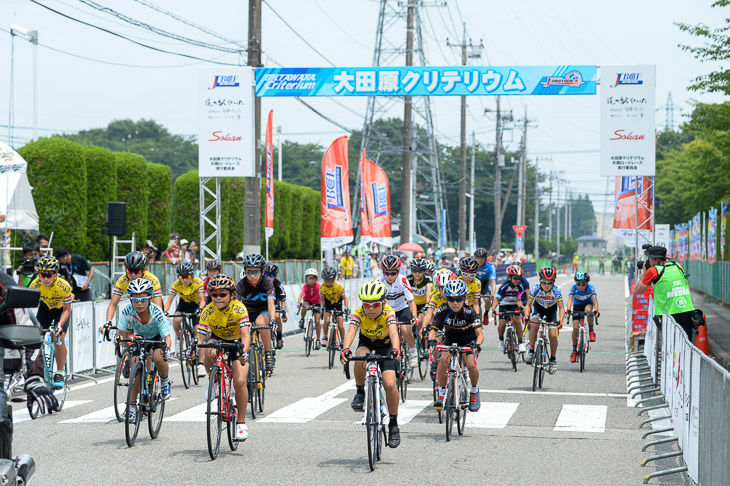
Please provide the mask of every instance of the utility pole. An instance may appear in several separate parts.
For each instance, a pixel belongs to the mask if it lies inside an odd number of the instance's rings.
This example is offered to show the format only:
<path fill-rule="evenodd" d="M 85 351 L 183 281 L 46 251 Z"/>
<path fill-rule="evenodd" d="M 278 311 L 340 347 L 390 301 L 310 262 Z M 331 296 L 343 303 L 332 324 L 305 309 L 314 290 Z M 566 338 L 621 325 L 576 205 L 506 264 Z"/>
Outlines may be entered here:
<path fill-rule="evenodd" d="M 491 250 L 498 250 L 501 246 L 501 181 L 501 169 L 504 164 L 504 158 L 502 152 L 502 120 L 500 98 L 498 95 L 496 98 L 497 109 L 496 136 L 496 145 L 494 193 L 494 227 L 493 238 L 490 247 Z"/>
<path fill-rule="evenodd" d="M 470 191 L 471 199 L 470 197 L 469 226 L 469 238 L 470 244 L 469 246 L 472 256 L 476 248 L 475 227 L 475 170 L 476 148 L 475 132 L 473 130 L 472 135 L 471 171 L 470 186 Z"/>
<path fill-rule="evenodd" d="M 245 178 L 244 221 L 244 254 L 257 254 L 261 252 L 261 181 L 260 177 L 261 171 L 261 103 L 259 97 L 254 97 L 255 119 L 255 131 L 254 135 L 255 145 L 255 156 L 254 165 L 256 169 L 256 176 Z M 256 68 L 262 66 L 261 59 L 261 0 L 249 0 L 248 45 L 248 65 Z"/>
<path fill-rule="evenodd" d="M 281 125 L 277 126 L 278 146 L 278 180 L 282 182 L 282 129 Z"/>
<path fill-rule="evenodd" d="M 548 230 L 548 240 L 552 243 L 553 229 L 553 224 L 552 226 L 553 218 L 552 214 L 553 210 L 553 201 L 552 203 L 553 195 L 553 180 L 554 176 L 553 171 L 550 171 L 549 182 L 550 180 L 548 215 L 549 215 Z"/>
<path fill-rule="evenodd" d="M 557 254 L 560 254 L 560 195 L 560 180 L 558 177 L 556 187 L 557 187 L 556 196 L 556 225 L 557 247 Z"/>
<path fill-rule="evenodd" d="M 522 152 L 521 162 L 522 170 L 522 205 L 521 224 L 525 225 L 526 223 L 527 191 L 527 158 L 526 154 L 527 148 L 527 131 L 529 120 L 527 116 L 527 108 L 525 105 L 524 112 L 524 124 L 523 129 Z"/>
<path fill-rule="evenodd" d="M 534 239 L 534 243 L 533 258 L 538 259 L 539 257 L 539 224 L 540 202 L 539 175 L 537 168 L 537 160 L 536 158 L 535 183 L 535 220 L 534 224 L 535 226 L 534 233 L 535 235 Z"/>
<path fill-rule="evenodd" d="M 400 243 L 410 242 L 412 229 L 411 224 L 412 208 L 414 203 L 412 196 L 412 96 L 405 97 L 403 140 L 402 186 L 401 222 L 400 225 Z M 414 16 L 415 0 L 408 0 L 407 13 L 406 65 L 411 66 L 413 62 Z"/>

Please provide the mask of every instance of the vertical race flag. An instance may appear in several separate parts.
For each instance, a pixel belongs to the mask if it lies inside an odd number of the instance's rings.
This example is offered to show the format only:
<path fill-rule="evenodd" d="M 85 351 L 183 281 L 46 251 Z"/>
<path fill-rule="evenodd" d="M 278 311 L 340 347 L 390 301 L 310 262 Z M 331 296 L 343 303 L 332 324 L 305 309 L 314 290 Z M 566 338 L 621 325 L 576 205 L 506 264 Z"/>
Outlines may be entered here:
<path fill-rule="evenodd" d="M 727 223 L 728 203 L 722 202 L 721 205 L 721 227 L 720 236 L 721 258 L 724 262 L 725 259 L 725 243 Z"/>
<path fill-rule="evenodd" d="M 707 259 L 709 264 L 713 264 L 717 262 L 716 240 L 717 212 L 717 208 L 711 208 L 708 213 L 707 236 Z"/>
<path fill-rule="evenodd" d="M 353 241 L 353 234 L 350 207 L 348 164 L 348 151 L 347 136 L 342 136 L 332 143 L 323 156 L 321 172 L 321 249 L 326 250 L 335 248 Z"/>
<path fill-rule="evenodd" d="M 372 241 L 384 246 L 392 246 L 391 212 L 390 189 L 389 180 L 384 170 L 374 162 L 366 159 L 363 151 L 362 163 L 363 185 L 365 196 L 366 207 L 371 218 L 370 223 L 370 228 L 372 232 Z"/>
<path fill-rule="evenodd" d="M 266 193 L 265 216 L 265 236 L 267 240 L 274 234 L 274 194 L 273 171 L 273 153 L 272 132 L 273 110 L 270 110 L 267 123 L 266 132 L 265 154 L 266 158 Z"/>
<path fill-rule="evenodd" d="M 361 224 L 360 239 L 361 245 L 372 241 L 372 230 L 371 217 L 368 210 L 369 209 L 366 196 L 366 186 L 364 169 L 366 149 L 362 149 L 360 161 L 360 188 L 361 186 L 360 194 L 360 206 L 361 216 L 360 220 Z"/>
<path fill-rule="evenodd" d="M 635 227 L 639 225 L 639 234 L 650 240 L 653 224 L 652 217 L 653 203 L 652 190 L 646 190 L 651 184 L 651 177 L 635 177 L 616 177 L 613 232 L 624 238 L 627 246 L 631 247 L 635 246 Z M 636 204 L 637 192 L 639 197 L 638 224 L 636 220 Z"/>

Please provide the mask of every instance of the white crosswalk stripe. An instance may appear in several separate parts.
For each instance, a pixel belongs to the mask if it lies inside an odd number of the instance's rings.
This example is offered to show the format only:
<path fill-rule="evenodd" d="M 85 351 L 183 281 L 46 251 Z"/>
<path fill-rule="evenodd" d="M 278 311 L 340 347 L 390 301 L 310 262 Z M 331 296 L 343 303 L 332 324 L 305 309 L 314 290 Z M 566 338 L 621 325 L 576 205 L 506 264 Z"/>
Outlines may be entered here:
<path fill-rule="evenodd" d="M 467 413 L 466 420 L 467 426 L 479 428 L 494 428 L 498 429 L 505 428 L 513 415 L 518 409 L 519 403 L 497 402 L 482 402 L 480 410 L 474 413 L 473 412 Z"/>
<path fill-rule="evenodd" d="M 607 406 L 601 405 L 578 405 L 564 404 L 559 415 L 553 431 L 576 432 L 594 432 L 601 433 L 605 432 L 605 428 L 607 415 Z"/>
<path fill-rule="evenodd" d="M 13 422 L 18 423 L 26 421 L 31 420 L 27 407 L 23 407 L 22 409 L 14 409 L 13 414 Z M 92 400 L 66 400 L 62 409 L 65 410 L 81 405 L 92 402 Z"/>
<path fill-rule="evenodd" d="M 116 422 L 117 421 L 113 405 L 82 416 L 75 418 L 61 421 L 60 423 L 68 424 L 75 423 L 103 423 L 112 421 Z M 169 402 L 176 400 L 176 397 L 172 397 L 167 400 Z"/>

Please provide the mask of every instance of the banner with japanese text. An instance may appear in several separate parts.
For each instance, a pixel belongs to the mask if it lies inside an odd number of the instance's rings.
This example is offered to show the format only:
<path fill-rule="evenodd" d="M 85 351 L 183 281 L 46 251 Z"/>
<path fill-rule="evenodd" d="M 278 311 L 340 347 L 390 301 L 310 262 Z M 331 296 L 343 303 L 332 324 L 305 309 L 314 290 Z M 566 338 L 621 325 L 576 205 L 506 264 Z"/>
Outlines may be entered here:
<path fill-rule="evenodd" d="M 440 67 L 432 66 L 368 67 L 296 68 L 260 68 L 256 70 L 256 97 L 282 96 L 292 97 L 317 96 L 410 96 L 531 95 L 596 95 L 597 69 L 596 65 L 561 65 L 557 66 L 454 66 Z"/>
<path fill-rule="evenodd" d="M 690 260 L 695 261 L 701 260 L 701 250 L 702 252 L 701 243 L 701 216 L 699 212 L 693 217 L 691 224 L 690 245 Z"/>
<path fill-rule="evenodd" d="M 725 244 L 727 223 L 728 203 L 723 202 L 721 205 L 721 226 L 720 237 L 721 257 L 724 262 L 725 259 Z"/>
<path fill-rule="evenodd" d="M 347 136 L 343 136 L 333 141 L 323 156 L 321 171 L 321 249 L 326 250 L 335 248 L 353 241 L 352 218 L 351 219 L 348 169 L 348 149 Z"/>
<path fill-rule="evenodd" d="M 390 191 L 389 180 L 384 170 L 374 162 L 366 159 L 363 151 L 362 165 L 363 179 L 363 191 L 366 196 L 366 205 L 368 213 L 370 217 L 370 225 L 372 232 L 372 241 L 384 246 L 392 246 L 391 210 Z"/>
<path fill-rule="evenodd" d="M 707 256 L 706 249 L 707 242 L 706 219 L 706 212 L 702 210 L 701 214 L 701 218 L 700 235 L 701 239 L 700 252 L 700 260 L 704 262 Z"/>
<path fill-rule="evenodd" d="M 653 198 L 652 196 L 653 188 L 649 189 L 652 185 L 651 178 L 647 177 L 616 177 L 613 232 L 624 238 L 627 245 L 631 247 L 635 246 L 635 229 L 637 225 L 636 217 L 637 213 L 636 205 L 637 195 L 640 202 L 638 208 L 639 233 L 643 238 L 650 239 L 653 225 L 653 218 L 651 210 Z M 641 238 L 639 244 L 644 243 Z"/>
<path fill-rule="evenodd" d="M 274 194 L 273 171 L 273 137 L 272 133 L 273 123 L 273 110 L 270 110 L 267 123 L 266 132 L 265 154 L 266 160 L 266 188 L 265 227 L 265 237 L 270 238 L 274 232 Z"/>
<path fill-rule="evenodd" d="M 362 244 L 372 241 L 371 217 L 368 213 L 368 206 L 366 202 L 366 187 L 365 176 L 363 168 L 365 157 L 366 149 L 363 149 L 361 153 L 360 164 L 360 209 L 361 213 L 360 224 L 360 240 Z"/>
<path fill-rule="evenodd" d="M 709 264 L 713 264 L 717 262 L 716 242 L 717 208 L 711 208 L 708 213 L 707 236 L 707 259 Z"/>

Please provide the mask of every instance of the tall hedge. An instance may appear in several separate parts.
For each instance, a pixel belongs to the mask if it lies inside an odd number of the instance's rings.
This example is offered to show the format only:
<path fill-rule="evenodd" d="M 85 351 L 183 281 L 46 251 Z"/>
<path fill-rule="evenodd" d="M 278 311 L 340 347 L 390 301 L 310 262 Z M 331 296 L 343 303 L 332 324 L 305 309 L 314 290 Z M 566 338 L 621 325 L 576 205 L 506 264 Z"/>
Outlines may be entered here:
<path fill-rule="evenodd" d="M 147 211 L 148 225 L 147 238 L 153 241 L 157 247 L 167 244 L 170 234 L 172 210 L 172 172 L 171 168 L 165 165 L 153 163 L 147 163 L 147 172 L 149 192 Z"/>
<path fill-rule="evenodd" d="M 320 203 L 321 199 L 321 193 L 310 188 L 305 188 L 305 195 L 307 202 L 306 210 L 309 215 L 309 228 L 312 228 L 308 233 L 311 239 L 311 243 L 310 252 L 307 258 L 318 259 L 320 258 L 321 247 L 320 240 L 321 230 L 320 226 L 321 214 L 321 207 Z"/>
<path fill-rule="evenodd" d="M 230 210 L 227 229 L 228 233 L 227 246 L 224 254 L 234 258 L 236 254 L 242 251 L 244 240 L 244 225 L 245 215 L 244 211 L 245 191 L 245 178 L 228 178 L 230 186 L 229 191 L 229 202 L 227 205 Z"/>
<path fill-rule="evenodd" d="M 199 194 L 199 178 L 197 169 L 186 173 L 180 176 L 175 180 L 174 187 L 173 222 L 173 230 L 187 239 L 194 235 L 199 237 L 200 229 L 199 225 L 200 219 Z M 168 243 L 164 241 L 163 246 Z"/>
<path fill-rule="evenodd" d="M 117 200 L 117 175 L 115 157 L 114 153 L 106 149 L 88 145 L 82 146 L 87 172 L 87 242 L 84 256 L 91 261 L 109 260 L 109 237 L 105 234 L 106 210 L 106 202 Z"/>
<path fill-rule="evenodd" d="M 115 152 L 117 171 L 117 200 L 126 202 L 126 223 L 127 231 L 124 238 L 130 240 L 133 232 L 139 247 L 147 239 L 148 223 L 147 217 L 149 190 L 146 162 L 142 156 L 125 152 Z"/>
<path fill-rule="evenodd" d="M 40 139 L 29 143 L 17 151 L 28 163 L 27 174 L 33 190 L 33 197 L 39 217 L 39 230 L 49 236 L 53 232 L 52 247 L 57 248 L 65 247 L 74 252 L 83 252 L 86 247 L 87 221 L 87 173 L 82 146 L 65 139 L 56 137 Z"/>

